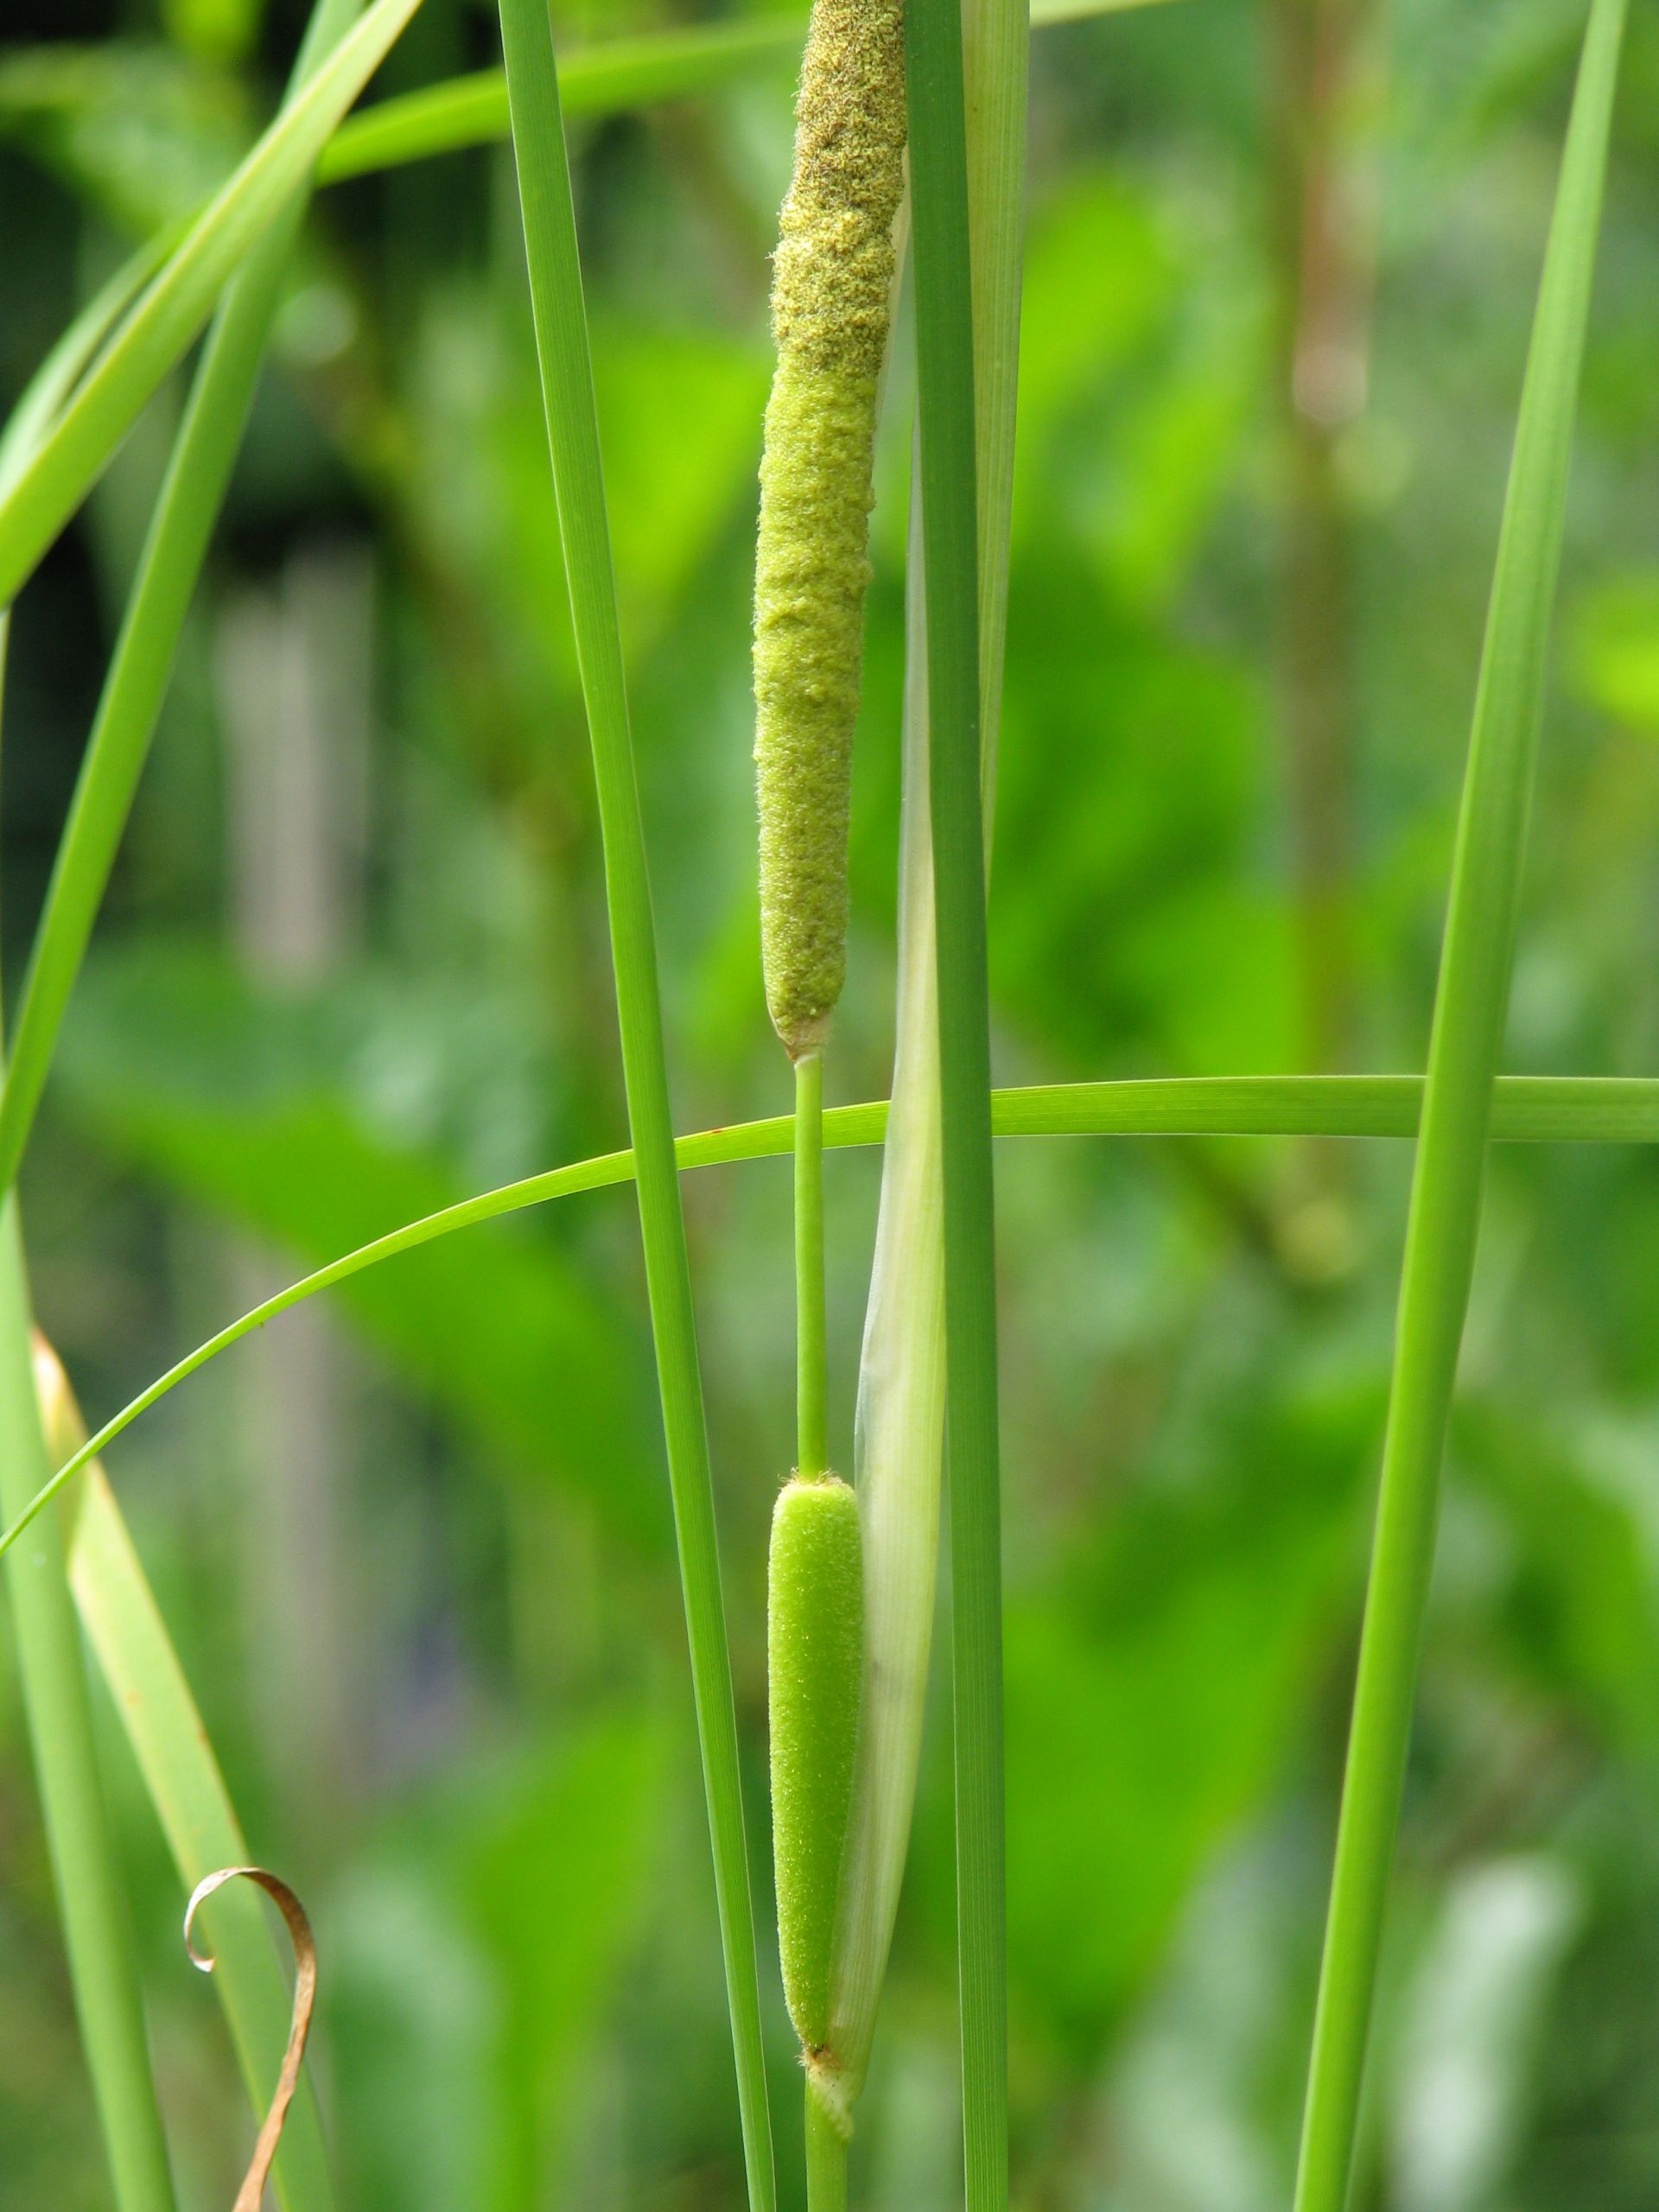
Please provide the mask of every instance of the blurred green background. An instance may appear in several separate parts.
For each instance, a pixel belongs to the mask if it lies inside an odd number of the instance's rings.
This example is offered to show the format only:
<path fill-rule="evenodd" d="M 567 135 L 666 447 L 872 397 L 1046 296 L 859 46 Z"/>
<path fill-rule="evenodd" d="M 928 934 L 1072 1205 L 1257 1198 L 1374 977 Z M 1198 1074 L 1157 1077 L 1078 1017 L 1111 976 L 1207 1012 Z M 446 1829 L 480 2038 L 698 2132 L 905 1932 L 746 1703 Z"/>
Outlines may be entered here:
<path fill-rule="evenodd" d="M 1576 37 L 1580 0 L 1191 0 L 1039 33 L 1008 673 L 991 916 L 999 1079 L 1421 1065 L 1485 589 Z M 282 1280 L 475 1188 L 612 1147 L 623 1119 L 585 734 L 564 607 L 508 158 L 488 148 L 328 190 L 308 226 L 250 437 L 23 1184 L 41 1317 L 94 1420 Z M 614 1192 L 461 1238 L 308 1307 L 171 1399 L 110 1459 L 255 1850 L 314 1911 L 324 2003 L 314 2049 L 347 2203 L 366 2212 L 702 2212 L 741 2199 L 741 2172 L 632 1201 Z M 1267 2212 L 1287 2202 L 1386 1381 L 1407 1174 L 1403 1146 L 1021 1140 L 1000 1151 L 1015 2201 L 1031 2212 Z M 1456 1424 L 1357 2202 L 1366 2212 L 1625 2212 L 1659 2193 L 1659 1164 L 1649 1154 L 1512 1147 L 1495 1158 Z M 572 127 L 679 1117 L 685 1128 L 783 1109 L 759 981 L 747 648 L 774 212 L 788 173 L 786 60 L 693 101 Z M 1516 1070 L 1650 1074 L 1659 1064 L 1659 16 L 1631 24 L 1507 1062 Z M 267 113 L 299 32 L 293 0 L 12 0 L 0 38 L 0 399 L 135 239 L 193 200 Z M 792 1446 L 788 1183 L 782 1163 L 702 1172 L 688 1182 L 756 1872 L 766 1905 L 763 1533 Z M 14 632 L 3 783 L 5 966 L 14 990 L 182 385 L 146 417 L 22 603 Z M 8 1649 L 0 1656 L 0 2205 L 105 2203 Z M 872 2212 L 944 2212 L 957 2197 L 948 1714 L 940 1698 L 853 2188 Z M 831 1084 L 842 1099 L 886 1089 L 910 379 L 902 338 L 889 393 L 855 793 L 854 942 Z M 189 2206 L 228 2201 L 251 2131 L 211 1997 L 178 1942 L 178 1897 L 158 1833 L 111 1725 L 110 1769 L 182 2190 Z M 835 1447 L 845 1465 L 880 1163 L 840 1155 L 829 1166 Z M 401 91 L 494 59 L 489 10 L 429 0 L 375 90 Z M 652 0 L 555 0 L 570 47 L 671 20 Z M 763 1957 L 789 2201 L 797 2201 L 792 2044 Z"/>

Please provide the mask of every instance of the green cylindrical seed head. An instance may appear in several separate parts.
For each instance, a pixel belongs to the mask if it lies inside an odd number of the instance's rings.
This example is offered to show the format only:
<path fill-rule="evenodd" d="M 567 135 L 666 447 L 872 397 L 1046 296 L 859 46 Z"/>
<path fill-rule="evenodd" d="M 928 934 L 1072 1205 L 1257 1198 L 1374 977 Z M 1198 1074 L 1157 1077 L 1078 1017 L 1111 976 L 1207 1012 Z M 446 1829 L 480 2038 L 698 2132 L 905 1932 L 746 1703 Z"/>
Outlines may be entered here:
<path fill-rule="evenodd" d="M 863 1599 L 861 1529 L 855 1492 L 833 1475 L 816 1479 L 791 1478 L 779 1495 L 773 1516 L 769 1559 L 768 1660 L 774 1864 L 780 1950 L 785 1997 L 792 2022 L 808 2056 L 823 2050 L 829 2036 L 830 1979 L 839 1880 L 849 1821 L 861 1683 Z"/>
<path fill-rule="evenodd" d="M 779 359 L 766 415 L 757 560 L 753 650 L 763 956 L 769 1012 L 792 1058 L 819 1042 L 842 985 L 847 915 L 847 843 L 852 735 L 859 699 L 874 432 L 894 264 L 893 227 L 902 190 L 906 130 L 902 0 L 815 0 L 798 100 L 795 166 L 774 265 L 772 317 Z"/>

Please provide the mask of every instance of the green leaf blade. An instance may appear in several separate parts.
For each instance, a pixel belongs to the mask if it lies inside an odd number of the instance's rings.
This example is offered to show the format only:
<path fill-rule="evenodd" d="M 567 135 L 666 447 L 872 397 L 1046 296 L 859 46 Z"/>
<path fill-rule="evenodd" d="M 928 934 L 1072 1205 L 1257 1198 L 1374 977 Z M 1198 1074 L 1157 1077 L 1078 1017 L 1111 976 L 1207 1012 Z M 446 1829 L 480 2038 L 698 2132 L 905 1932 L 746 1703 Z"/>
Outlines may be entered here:
<path fill-rule="evenodd" d="M 703 1775 L 751 2212 L 774 2212 L 776 2191 L 734 1707 L 690 1268 L 673 1135 L 649 876 L 633 757 L 575 213 L 550 26 L 542 0 L 502 0 L 500 14 L 537 345 L 579 670 L 588 715 L 598 801 L 622 1058 Z"/>
<path fill-rule="evenodd" d="M 575 48 L 560 61 L 561 91 L 566 114 L 601 117 L 699 95 L 752 75 L 798 53 L 804 30 L 805 9 L 788 9 L 747 22 L 696 25 Z M 329 184 L 503 139 L 509 129 L 505 82 L 499 70 L 478 71 L 390 99 L 343 123 L 319 162 L 318 181 Z M 1032 0 L 1029 20 L 1033 28 L 1077 22 L 1169 0 Z"/>
<path fill-rule="evenodd" d="M 87 375 L 31 459 L 0 497 L 0 605 L 9 605 L 108 461 L 146 402 L 200 332 L 224 283 L 300 187 L 336 125 L 419 6 L 421 0 L 378 0 L 310 80 L 302 95 L 284 110 L 195 223 Z"/>
<path fill-rule="evenodd" d="M 1006 1899 L 1000 1472 L 995 1232 L 980 706 L 979 562 L 973 296 L 962 35 L 957 0 L 910 0 L 906 17 L 911 150 L 937 957 L 945 1340 L 946 1464 L 950 1507 L 957 1805 L 957 1917 L 967 2212 L 999 2212 L 1007 2202 Z"/>
<path fill-rule="evenodd" d="M 1437 1524 L 1440 1468 L 1475 1257 L 1496 1073 L 1508 1004 L 1525 842 L 1542 714 L 1550 613 L 1560 553 L 1570 453 L 1624 14 L 1624 0 L 1593 0 L 1541 282 L 1498 550 L 1454 859 L 1402 1279 L 1394 1375 L 1294 2202 L 1297 2212 L 1341 2212 L 1346 2198 Z"/>
<path fill-rule="evenodd" d="M 305 213 L 302 190 L 258 241 L 226 293 L 211 327 L 143 550 L 54 863 L 25 980 L 0 1099 L 0 1192 L 14 1182 L 169 683 L 185 621 L 250 416 L 293 239 Z M 358 0 L 319 0 L 296 66 L 289 105 L 357 13 Z M 45 410 L 35 408 L 34 451 L 47 436 Z M 18 433 L 19 467 L 26 464 L 29 416 Z"/>
<path fill-rule="evenodd" d="M 54 1517 L 37 1522 L 28 1541 L 8 1557 L 6 1580 L 24 1709 L 81 2041 L 118 2212 L 174 2212 L 175 2200 L 165 2137 L 152 2071 L 141 1986 L 119 1865 L 105 1802 L 82 1647 L 68 1585 L 63 1530 Z M 32 1309 L 16 1196 L 0 1207 L 0 1506 L 10 1515 L 35 1485 L 48 1461 L 31 1343 Z"/>

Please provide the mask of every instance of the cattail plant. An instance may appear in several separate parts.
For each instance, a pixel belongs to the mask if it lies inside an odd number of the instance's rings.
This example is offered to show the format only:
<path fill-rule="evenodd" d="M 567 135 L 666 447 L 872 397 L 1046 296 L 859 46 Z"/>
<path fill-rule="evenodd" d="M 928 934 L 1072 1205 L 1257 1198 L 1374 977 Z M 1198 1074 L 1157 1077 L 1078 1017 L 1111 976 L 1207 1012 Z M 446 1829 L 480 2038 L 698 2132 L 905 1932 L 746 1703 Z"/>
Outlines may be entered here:
<path fill-rule="evenodd" d="M 310 89 L 286 111 L 175 251 L 136 263 L 76 334 L 0 439 L 0 601 L 10 597 L 212 307 L 229 272 L 136 586 L 0 1079 L 0 1534 L 75 1996 L 119 2212 L 171 2212 L 174 2193 L 85 1677 L 89 1656 L 111 1690 L 181 1878 L 200 1897 L 249 1854 L 149 1588 L 94 1455 L 184 1376 L 300 1300 L 417 1245 L 523 1206 L 636 1180 L 682 1574 L 752 2212 L 777 2212 L 743 1808 L 679 1170 L 794 1149 L 798 1461 L 771 1523 L 768 1660 L 777 1906 L 784 1988 L 805 2074 L 810 2212 L 842 2212 L 851 2112 L 867 2064 L 898 1894 L 929 1657 L 942 1435 L 949 1436 L 965 2212 L 1006 2212 L 1006 1963 L 1001 1864 L 999 1503 L 990 1132 L 1410 1136 L 1421 1128 L 1399 1312 L 1395 1370 L 1300 2154 L 1295 2212 L 1341 2212 L 1350 2184 L 1436 1522 L 1440 1471 L 1491 1136 L 1654 1142 L 1659 1084 L 1499 1077 L 1568 461 L 1626 0 L 1593 0 L 1521 412 L 1468 767 L 1427 1076 L 1339 1081 L 1275 1076 L 989 1092 L 981 804 L 995 751 L 1007 562 L 1022 168 L 1024 0 L 817 0 L 778 261 L 755 596 L 760 877 L 766 999 L 796 1076 L 794 1121 L 676 1136 L 552 27 L 543 0 L 501 0 L 508 91 L 553 474 L 596 776 L 632 1148 L 537 1175 L 396 1229 L 270 1299 L 170 1369 L 88 1440 L 52 1357 L 29 1351 L 32 1300 L 10 1194 L 154 721 L 273 313 L 295 194 L 355 92 L 416 0 L 317 0 Z M 841 1109 L 825 1131 L 827 1028 L 842 988 L 851 740 L 858 698 L 872 457 L 907 137 L 914 155 L 920 493 L 908 587 L 916 636 L 906 714 L 899 1003 L 892 1120 L 877 1105 Z M 861 1403 L 855 1491 L 830 1468 L 822 1149 L 887 1136 Z M 250 2088 L 295 2089 L 299 2052 L 279 2076 L 287 1990 L 244 1884 L 213 1904 L 219 1979 Z M 302 2080 L 273 2181 L 285 2212 L 331 2201 L 315 2110 Z M 392 144 L 432 111 L 379 118 L 362 149 Z M 41 1511 L 84 1469 L 72 1522 Z"/>
<path fill-rule="evenodd" d="M 753 651 L 763 967 L 771 1019 L 795 1069 L 798 1465 L 774 1509 L 770 1548 L 768 1655 L 775 1889 L 785 1994 L 807 2071 L 808 2190 L 815 2212 L 844 2201 L 846 2117 L 830 2037 L 832 1963 L 853 1782 L 862 1662 L 862 1548 L 856 1494 L 828 1468 L 822 1166 L 824 1035 L 843 982 L 848 912 L 847 852 L 852 741 L 859 703 L 873 448 L 895 266 L 893 229 L 903 191 L 906 130 L 903 11 L 897 0 L 816 0 L 803 66 L 793 175 L 782 214 L 772 302 L 778 361 L 766 414 L 757 553 Z"/>

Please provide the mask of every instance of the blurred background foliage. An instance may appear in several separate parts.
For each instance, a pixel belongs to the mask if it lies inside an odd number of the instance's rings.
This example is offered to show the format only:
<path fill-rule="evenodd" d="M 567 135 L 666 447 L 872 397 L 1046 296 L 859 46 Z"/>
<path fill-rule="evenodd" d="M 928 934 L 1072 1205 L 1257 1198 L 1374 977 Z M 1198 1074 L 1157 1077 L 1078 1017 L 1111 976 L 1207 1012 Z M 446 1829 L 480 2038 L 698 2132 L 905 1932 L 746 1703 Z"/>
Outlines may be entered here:
<path fill-rule="evenodd" d="M 1573 49 L 1578 0 L 1198 0 L 1042 31 L 1034 51 L 1031 200 L 1013 594 L 991 922 L 1002 1080 L 1421 1065 L 1484 591 Z M 41 1316 L 96 1420 L 232 1313 L 307 1265 L 480 1186 L 623 1140 L 587 747 L 564 607 L 507 155 L 487 148 L 327 191 L 292 276 L 275 355 L 23 1183 Z M 324 1961 L 315 2047 L 347 2204 L 702 2212 L 741 2194 L 734 2102 L 632 1209 L 625 1193 L 596 1194 L 362 1275 L 289 1318 L 148 1418 L 111 1462 L 256 1850 L 308 1901 Z M 999 1160 L 1007 1391 L 1010 1915 L 1016 2197 L 1031 2212 L 1266 2212 L 1287 2196 L 1387 1368 L 1408 1161 L 1402 1147 L 1010 1141 Z M 1456 1426 L 1359 2202 L 1390 2212 L 1624 2212 L 1659 2190 L 1659 1160 L 1634 1150 L 1507 1149 L 1495 1162 Z M 788 61 L 695 100 L 574 127 L 613 518 L 652 848 L 680 1125 L 692 1128 L 787 1103 L 759 988 L 747 629 L 760 414 L 769 366 L 765 289 L 790 137 Z M 1633 23 L 1577 461 L 1553 696 L 1508 1064 L 1518 1070 L 1653 1073 L 1659 1055 L 1659 17 Z M 299 31 L 294 0 L 14 0 L 0 37 L 0 390 L 10 397 L 63 323 L 137 236 L 196 199 L 267 111 Z M 788 1173 L 782 1163 L 703 1172 L 689 1182 L 757 1880 L 766 1890 L 762 1667 L 763 1529 L 791 1444 Z M 14 988 L 180 396 L 152 409 L 22 602 L 14 632 L 3 785 L 4 963 Z M 105 2202 L 9 1658 L 0 1661 L 0 2203 L 66 2212 Z M 916 1843 L 854 2187 L 875 2212 L 933 2212 L 957 2201 L 947 1714 L 931 1740 Z M 886 1088 L 891 986 L 909 366 L 900 342 L 880 465 L 866 709 L 855 794 L 855 937 L 835 1081 L 843 1098 Z M 228 2200 L 249 2130 L 218 2021 L 178 1947 L 173 1878 L 113 1726 L 109 1761 L 182 2185 L 190 2205 Z M 836 1452 L 850 1459 L 851 1398 L 877 1182 L 873 1155 L 841 1155 L 829 1172 Z M 407 89 L 494 58 L 490 11 L 429 0 L 377 90 Z M 555 0 L 569 45 L 668 22 L 658 0 Z M 774 1961 L 764 1959 L 779 2104 L 792 2071 Z"/>

